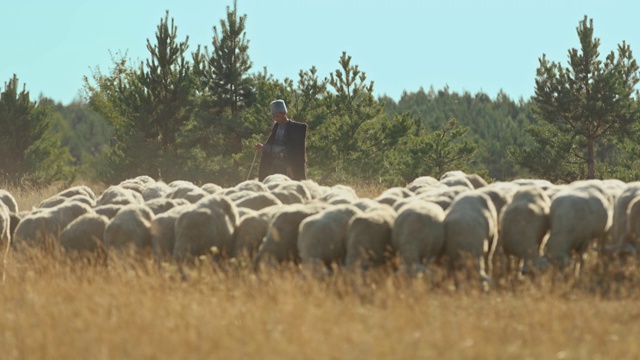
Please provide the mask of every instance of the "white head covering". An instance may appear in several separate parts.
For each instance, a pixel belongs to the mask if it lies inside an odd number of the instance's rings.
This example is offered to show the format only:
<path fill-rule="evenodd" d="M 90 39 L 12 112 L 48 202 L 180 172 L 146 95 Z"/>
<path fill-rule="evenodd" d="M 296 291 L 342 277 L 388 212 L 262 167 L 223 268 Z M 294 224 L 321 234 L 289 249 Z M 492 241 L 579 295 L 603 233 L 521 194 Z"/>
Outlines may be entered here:
<path fill-rule="evenodd" d="M 270 109 L 271 115 L 277 114 L 280 113 L 287 113 L 287 109 L 284 100 L 275 100 L 270 103 Z"/>

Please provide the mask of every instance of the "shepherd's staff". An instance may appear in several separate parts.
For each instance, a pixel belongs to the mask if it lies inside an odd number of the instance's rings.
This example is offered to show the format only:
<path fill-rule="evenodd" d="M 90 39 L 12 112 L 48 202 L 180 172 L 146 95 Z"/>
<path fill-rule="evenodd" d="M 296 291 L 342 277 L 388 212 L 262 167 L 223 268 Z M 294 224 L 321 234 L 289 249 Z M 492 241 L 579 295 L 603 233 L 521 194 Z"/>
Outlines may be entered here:
<path fill-rule="evenodd" d="M 249 171 L 247 175 L 246 180 L 248 180 L 250 176 L 256 160 L 257 156 L 258 150 L 254 148 L 254 155 Z"/>

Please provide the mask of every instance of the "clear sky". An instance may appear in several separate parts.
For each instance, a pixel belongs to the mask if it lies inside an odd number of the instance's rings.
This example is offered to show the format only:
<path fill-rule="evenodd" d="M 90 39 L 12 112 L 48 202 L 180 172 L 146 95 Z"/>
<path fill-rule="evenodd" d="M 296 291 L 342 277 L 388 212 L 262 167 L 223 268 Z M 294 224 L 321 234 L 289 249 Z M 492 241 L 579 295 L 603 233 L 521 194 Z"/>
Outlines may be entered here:
<path fill-rule="evenodd" d="M 322 78 L 339 68 L 338 60 L 344 50 L 374 84 L 375 95 L 387 95 L 397 101 L 404 91 L 412 92 L 433 87 L 438 90 L 448 86 L 451 91 L 476 93 L 483 92 L 494 98 L 501 89 L 514 100 L 532 97 L 538 59 L 545 53 L 550 60 L 566 63 L 568 49 L 579 48 L 576 28 L 585 15 L 594 20 L 595 36 L 601 39 L 601 59 L 625 40 L 640 62 L 640 1 L 634 0 L 449 0 L 445 1 L 425 0 L 238 0 L 238 13 L 247 15 L 247 36 L 254 73 L 265 68 L 278 79 L 290 78 L 297 80 L 298 72 L 315 66 Z M 177 25 L 179 40 L 189 36 L 189 55 L 199 45 L 211 47 L 214 26 L 226 17 L 226 8 L 233 5 L 233 0 L 22 0 L 0 2 L 0 84 L 5 84 L 15 73 L 34 99 L 42 94 L 66 105 L 81 94 L 83 76 L 89 76 L 96 67 L 106 74 L 112 67 L 111 53 L 125 53 L 136 63 L 149 57 L 145 40 L 154 38 L 156 28 L 167 9 Z"/>

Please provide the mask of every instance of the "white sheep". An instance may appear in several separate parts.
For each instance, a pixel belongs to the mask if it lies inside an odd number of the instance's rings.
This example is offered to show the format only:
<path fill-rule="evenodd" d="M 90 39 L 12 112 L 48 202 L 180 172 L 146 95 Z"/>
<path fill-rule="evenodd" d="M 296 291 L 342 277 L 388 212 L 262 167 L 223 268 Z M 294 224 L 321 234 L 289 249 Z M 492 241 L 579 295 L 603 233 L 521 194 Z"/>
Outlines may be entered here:
<path fill-rule="evenodd" d="M 418 199 L 414 200 L 404 205 L 398 212 L 393 225 L 392 232 L 392 246 L 399 255 L 402 262 L 402 269 L 411 274 L 417 271 L 426 271 L 426 265 L 439 258 L 442 254 L 444 249 L 445 233 L 444 223 L 445 213 L 442 207 L 434 203 Z"/>
<path fill-rule="evenodd" d="M 127 205 L 115 204 L 107 204 L 103 205 L 97 206 L 93 208 L 94 212 L 100 215 L 103 215 L 110 219 L 112 219 L 117 213 L 120 210 Z"/>
<path fill-rule="evenodd" d="M 11 242 L 11 222 L 10 211 L 8 207 L 3 203 L 5 202 L 0 201 L 0 252 L 5 255 L 10 246 Z"/>
<path fill-rule="evenodd" d="M 478 189 L 487 185 L 487 181 L 477 174 L 468 174 L 464 172 L 459 170 L 445 172 L 440 178 L 440 182 L 449 186 L 460 185 L 467 186 L 467 182 L 460 179 L 465 178 L 471 186 L 470 190 L 471 189 Z"/>
<path fill-rule="evenodd" d="M 131 204 L 125 206 L 114 216 L 105 228 L 103 239 L 107 249 L 123 250 L 127 251 L 134 248 L 140 251 L 146 251 L 146 249 L 151 249 L 151 222 L 154 216 L 152 211 L 146 205 L 138 204 Z"/>
<path fill-rule="evenodd" d="M 208 193 L 211 194 L 215 194 L 223 190 L 223 189 L 220 185 L 213 183 L 205 183 L 200 187 Z"/>
<path fill-rule="evenodd" d="M 416 194 L 416 198 L 435 203 L 439 205 L 446 211 L 452 203 L 454 198 L 463 193 L 470 191 L 469 187 L 462 185 L 457 185 L 453 186 L 444 186 L 432 189 L 428 191 L 420 192 Z"/>
<path fill-rule="evenodd" d="M 277 205 L 281 205 L 282 203 L 276 196 L 269 192 L 253 192 L 234 201 L 238 208 L 248 208 L 254 210 L 259 210 L 268 207 Z"/>
<path fill-rule="evenodd" d="M 95 201 L 96 200 L 96 196 L 92 189 L 85 185 L 78 185 L 64 190 L 58 193 L 57 196 L 61 196 L 63 197 L 70 198 L 74 196 L 79 195 L 85 196 Z"/>
<path fill-rule="evenodd" d="M 612 224 L 612 210 L 608 199 L 603 195 L 603 191 L 597 183 L 591 183 L 583 185 L 570 186 L 560 191 L 552 200 L 550 211 L 550 233 L 546 244 L 545 255 L 550 262 L 562 269 L 571 263 L 571 258 L 574 253 L 578 255 L 578 271 L 583 269 L 585 254 L 594 240 L 604 244 Z"/>
<path fill-rule="evenodd" d="M 640 196 L 640 181 L 627 183 L 622 192 L 617 197 L 614 204 L 613 226 L 612 227 L 613 246 L 601 250 L 613 255 L 625 250 L 626 250 L 626 245 L 634 242 L 627 230 L 630 230 L 629 221 L 629 205 L 636 197 Z"/>
<path fill-rule="evenodd" d="M 445 240 L 444 253 L 449 260 L 449 271 L 453 274 L 458 286 L 457 270 L 465 265 L 470 265 L 465 261 L 472 260 L 484 287 L 492 283 L 490 279 L 493 255 L 498 239 L 497 214 L 493 203 L 487 195 L 477 190 L 472 190 L 458 195 L 453 201 L 446 213 L 444 221 L 445 231 Z M 470 270 L 468 266 L 466 268 L 467 277 L 470 277 Z"/>
<path fill-rule="evenodd" d="M 257 268 L 264 262 L 271 264 L 288 261 L 299 262 L 299 256 L 297 242 L 300 223 L 306 218 L 319 212 L 327 205 L 323 203 L 319 202 L 312 204 L 301 204 L 285 205 L 274 214 L 263 240 L 254 259 L 254 266 Z"/>
<path fill-rule="evenodd" d="M 219 210 L 225 213 L 229 218 L 234 228 L 238 226 L 239 220 L 239 216 L 238 209 L 236 205 L 228 196 L 216 194 L 209 194 L 194 204 L 198 207 L 202 207 L 207 208 L 213 211 Z"/>
<path fill-rule="evenodd" d="M 499 217 L 499 243 L 504 255 L 517 257 L 522 263 L 520 272 L 525 273 L 530 269 L 541 271 L 546 269 L 548 265 L 547 259 L 542 256 L 544 247 L 548 234 L 550 221 L 549 217 L 551 201 L 545 191 L 540 187 L 533 185 L 522 185 L 515 193 L 511 202 L 504 208 Z"/>
<path fill-rule="evenodd" d="M 412 182 L 406 185 L 407 189 L 414 193 L 418 192 L 420 190 L 428 190 L 436 187 L 440 187 L 443 185 L 436 178 L 429 176 L 420 176 L 412 181 Z"/>
<path fill-rule="evenodd" d="M 361 210 L 350 204 L 343 204 L 330 206 L 316 214 L 307 217 L 300 223 L 297 244 L 299 255 L 303 265 L 319 270 L 323 268 L 330 270 L 333 264 L 340 266 L 344 265 L 346 254 L 347 229 L 350 221 L 353 216 L 361 212 Z"/>
<path fill-rule="evenodd" d="M 172 188 L 168 186 L 169 185 L 162 181 L 158 181 L 151 184 L 148 184 L 143 190 L 141 194 L 145 202 L 155 199 L 160 198 L 165 198 L 171 192 Z"/>
<path fill-rule="evenodd" d="M 151 245 L 154 256 L 158 261 L 166 261 L 173 258 L 173 254 L 175 243 L 175 224 L 177 219 L 183 212 L 188 210 L 194 206 L 190 204 L 176 206 L 152 218 L 150 231 L 151 235 Z"/>
<path fill-rule="evenodd" d="M 358 268 L 364 270 L 369 268 L 383 265 L 389 263 L 394 253 L 392 245 L 392 230 L 396 216 L 396 212 L 389 206 L 382 205 L 369 208 L 362 212 L 354 215 L 349 222 L 347 230 L 345 267 L 350 268 Z"/>
<path fill-rule="evenodd" d="M 301 204 L 305 202 L 304 198 L 297 192 L 292 190 L 276 188 L 270 191 L 270 194 L 274 195 L 282 204 Z"/>
<path fill-rule="evenodd" d="M 15 213 L 19 213 L 19 208 L 16 200 L 14 196 L 8 191 L 4 189 L 0 189 L 0 202 L 4 203 L 6 205 L 10 212 Z"/>
<path fill-rule="evenodd" d="M 313 198 L 308 186 L 314 187 L 313 183 L 317 186 L 318 185 L 314 183 L 309 180 L 303 181 L 287 181 L 279 184 L 274 188 L 269 191 L 276 192 L 293 192 L 297 194 L 303 202 L 309 201 Z"/>
<path fill-rule="evenodd" d="M 155 215 L 163 213 L 177 206 L 187 205 L 191 203 L 187 199 L 171 199 L 160 197 L 162 198 L 156 198 L 145 201 L 144 205 L 150 208 Z"/>
<path fill-rule="evenodd" d="M 104 230 L 109 220 L 106 216 L 95 214 L 97 213 L 87 213 L 77 218 L 67 225 L 62 231 L 60 237 L 60 243 L 63 249 L 69 253 L 97 253 L 103 250 L 104 246 L 103 240 Z"/>
<path fill-rule="evenodd" d="M 221 209 L 214 209 L 203 207 L 194 206 L 193 208 L 188 209 L 180 214 L 175 223 L 175 243 L 173 251 L 174 260 L 180 262 L 187 261 L 200 256 L 207 255 L 212 255 L 216 259 L 225 258 L 229 256 L 232 249 L 233 234 L 235 227 L 228 215 Z"/>
<path fill-rule="evenodd" d="M 80 216 L 94 211 L 88 205 L 78 202 L 66 202 L 54 207 L 34 210 L 22 218 L 16 228 L 12 241 L 16 246 L 28 245 L 49 247 L 59 243 L 59 237 L 61 232 L 67 225 Z"/>
<path fill-rule="evenodd" d="M 100 195 L 96 200 L 96 206 L 111 204 L 129 205 L 130 204 L 142 204 L 144 200 L 141 194 L 133 190 L 124 188 L 116 185 L 111 185 L 104 191 Z"/>
<path fill-rule="evenodd" d="M 250 259 L 254 257 L 267 232 L 271 220 L 276 213 L 286 205 L 279 205 L 277 206 L 272 206 L 242 217 L 238 227 L 234 233 L 233 247 L 232 256 L 237 258 L 241 257 L 245 257 Z"/>

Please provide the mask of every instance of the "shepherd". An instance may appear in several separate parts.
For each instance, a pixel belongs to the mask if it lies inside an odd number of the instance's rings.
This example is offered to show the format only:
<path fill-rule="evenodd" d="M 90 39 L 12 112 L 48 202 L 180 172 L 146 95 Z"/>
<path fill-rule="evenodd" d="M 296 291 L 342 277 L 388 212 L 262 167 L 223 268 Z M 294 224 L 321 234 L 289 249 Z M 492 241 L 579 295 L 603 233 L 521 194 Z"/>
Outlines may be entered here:
<path fill-rule="evenodd" d="M 273 174 L 282 174 L 286 175 L 293 180 L 302 180 L 306 179 L 306 138 L 307 124 L 294 121 L 287 117 L 287 108 L 284 100 L 275 100 L 270 103 L 270 112 L 274 122 L 270 135 L 265 144 L 255 144 L 255 150 L 262 153 L 259 168 L 259 180 L 262 181 L 266 177 Z"/>

